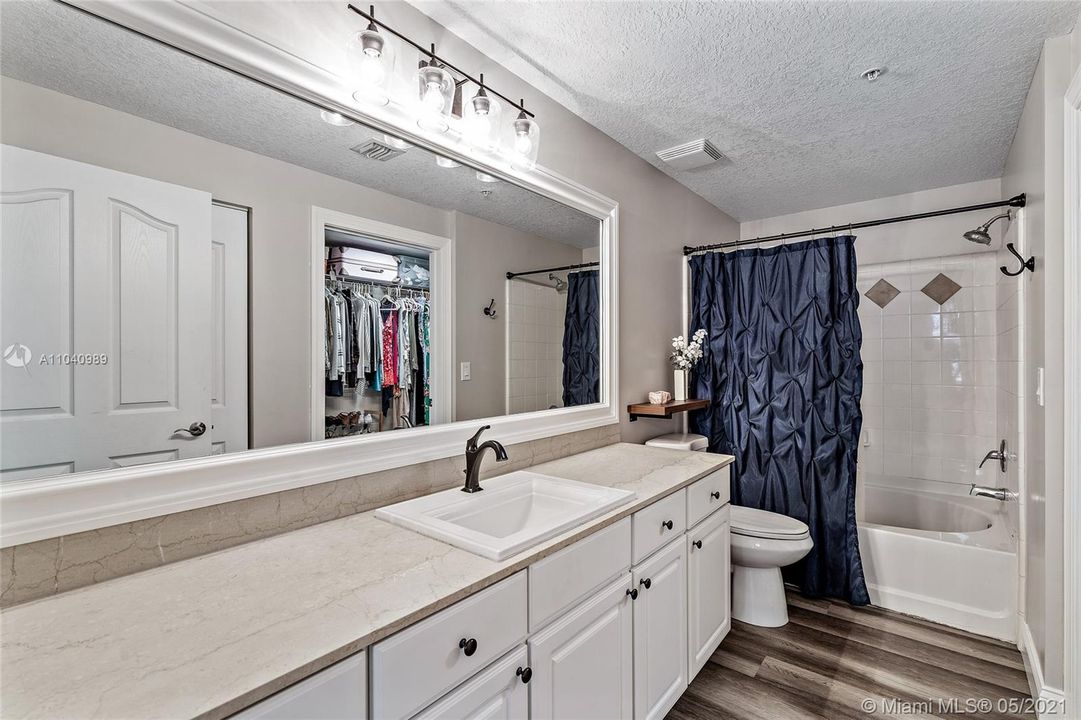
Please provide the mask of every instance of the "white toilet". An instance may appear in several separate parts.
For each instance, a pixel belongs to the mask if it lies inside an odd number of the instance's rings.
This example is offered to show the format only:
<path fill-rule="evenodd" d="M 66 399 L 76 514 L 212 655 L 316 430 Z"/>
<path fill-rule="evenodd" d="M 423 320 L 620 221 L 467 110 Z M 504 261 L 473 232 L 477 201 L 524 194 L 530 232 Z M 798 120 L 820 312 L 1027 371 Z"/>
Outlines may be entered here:
<path fill-rule="evenodd" d="M 788 623 L 787 605 L 780 568 L 796 562 L 804 557 L 813 546 L 808 527 L 801 521 L 776 513 L 733 505 L 731 509 L 731 560 L 733 568 L 732 589 L 732 618 L 762 627 L 779 627 Z"/>
<path fill-rule="evenodd" d="M 796 562 L 804 557 L 813 546 L 808 527 L 801 521 L 776 513 L 735 505 L 731 507 L 731 562 L 733 567 L 732 588 L 732 618 L 762 627 L 779 627 L 788 623 L 787 605 L 780 568 Z M 645 445 L 690 451 L 705 451 L 708 446 L 708 438 L 695 434 L 675 433 L 648 440 Z"/>

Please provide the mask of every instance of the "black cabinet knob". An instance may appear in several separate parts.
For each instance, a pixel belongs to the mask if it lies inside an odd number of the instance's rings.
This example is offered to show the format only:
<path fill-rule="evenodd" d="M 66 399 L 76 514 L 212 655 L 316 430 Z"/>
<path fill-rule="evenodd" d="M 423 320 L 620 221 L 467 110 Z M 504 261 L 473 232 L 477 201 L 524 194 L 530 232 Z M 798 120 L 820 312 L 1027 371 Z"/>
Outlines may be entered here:
<path fill-rule="evenodd" d="M 662 522 L 662 528 L 665 528 L 669 530 L 672 530 L 674 525 L 672 520 L 667 520 Z"/>
<path fill-rule="evenodd" d="M 627 589 L 626 594 L 630 596 L 632 600 L 636 600 L 639 593 L 637 589 Z"/>
<path fill-rule="evenodd" d="M 466 656 L 472 656 L 476 651 L 478 647 L 477 640 L 472 638 L 468 639 L 462 638 L 459 643 L 459 648 L 462 649 Z"/>
<path fill-rule="evenodd" d="M 640 585 L 644 586 L 645 589 L 649 589 L 651 586 L 651 580 L 650 578 L 646 578 L 640 581 Z"/>
<path fill-rule="evenodd" d="M 701 540 L 697 540 L 692 542 L 692 544 L 695 548 L 700 549 L 702 548 L 702 542 Z"/>
<path fill-rule="evenodd" d="M 721 496 L 720 492 L 718 491 L 714 491 L 710 493 L 710 497 L 713 499 L 719 500 Z"/>
<path fill-rule="evenodd" d="M 515 675 L 521 677 L 523 683 L 529 683 L 532 676 L 532 672 L 531 668 L 527 667 L 518 667 Z"/>

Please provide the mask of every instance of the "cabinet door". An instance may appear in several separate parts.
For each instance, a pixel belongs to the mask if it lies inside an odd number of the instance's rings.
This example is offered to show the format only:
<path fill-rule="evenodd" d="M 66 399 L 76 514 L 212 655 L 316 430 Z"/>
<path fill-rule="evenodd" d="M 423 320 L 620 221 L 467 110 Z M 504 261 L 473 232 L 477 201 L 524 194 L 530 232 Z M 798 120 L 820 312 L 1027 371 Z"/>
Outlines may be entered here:
<path fill-rule="evenodd" d="M 687 621 L 686 540 L 682 536 L 633 569 L 633 580 L 639 593 L 634 603 L 634 679 L 635 697 L 634 718 L 644 720 L 664 717 L 688 685 L 687 662 Z"/>
<path fill-rule="evenodd" d="M 730 599 L 730 509 L 726 506 L 687 533 L 688 571 L 688 624 L 690 680 L 705 664 L 727 634 L 731 626 Z"/>
<path fill-rule="evenodd" d="M 528 667 L 527 647 L 523 645 L 509 653 L 501 659 L 415 717 L 414 720 L 529 720 L 529 694 L 528 687 L 531 671 Z"/>
<path fill-rule="evenodd" d="M 534 720 L 629 718 L 633 712 L 632 601 L 628 594 L 631 576 L 627 573 L 531 638 L 529 642 L 530 658 L 533 675 L 530 684 L 530 717 Z"/>
<path fill-rule="evenodd" d="M 365 720 L 367 716 L 367 669 L 365 652 L 362 651 L 293 685 L 266 699 L 234 715 L 232 720 Z"/>

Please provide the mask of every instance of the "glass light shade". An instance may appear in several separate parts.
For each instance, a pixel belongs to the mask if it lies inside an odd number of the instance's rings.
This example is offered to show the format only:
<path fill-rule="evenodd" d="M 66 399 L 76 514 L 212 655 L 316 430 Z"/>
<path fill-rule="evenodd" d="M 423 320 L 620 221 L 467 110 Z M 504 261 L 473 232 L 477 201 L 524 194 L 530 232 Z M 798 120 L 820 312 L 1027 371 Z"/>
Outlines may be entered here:
<path fill-rule="evenodd" d="M 393 45 L 387 43 L 374 24 L 369 24 L 367 29 L 352 34 L 347 45 L 347 55 L 350 65 L 350 76 L 349 81 L 352 87 L 354 99 L 360 102 L 377 105 L 386 105 L 389 101 L 389 95 L 387 91 L 387 81 L 393 67 Z"/>
<path fill-rule="evenodd" d="M 320 110 L 320 116 L 323 121 L 331 125 L 339 127 L 348 127 L 354 125 L 354 121 L 351 120 L 334 111 L 326 110 Z"/>
<path fill-rule="evenodd" d="M 445 157 L 436 155 L 436 163 L 438 167 L 450 169 L 459 167 L 462 165 L 455 161 Z"/>
<path fill-rule="evenodd" d="M 479 170 L 476 170 L 476 178 L 480 181 L 486 183 L 496 183 L 500 182 L 500 178 L 489 174 Z"/>
<path fill-rule="evenodd" d="M 479 93 L 463 104 L 463 117 L 462 128 L 463 138 L 468 144 L 480 148 L 492 148 L 499 144 L 499 135 L 501 112 L 501 106 L 496 99 Z"/>
<path fill-rule="evenodd" d="M 437 61 L 432 60 L 421 67 L 416 74 L 418 93 L 418 125 L 424 129 L 445 132 L 449 127 L 449 117 L 453 105 L 456 86 L 453 77 L 446 69 L 438 65 Z"/>
<path fill-rule="evenodd" d="M 535 167 L 540 143 L 540 128 L 537 122 L 523 112 L 512 122 L 512 133 L 510 141 L 510 153 L 512 163 L 516 166 L 529 169 Z"/>
<path fill-rule="evenodd" d="M 413 147 L 411 144 L 399 138 L 385 133 L 383 136 L 385 144 L 397 150 L 406 151 Z"/>

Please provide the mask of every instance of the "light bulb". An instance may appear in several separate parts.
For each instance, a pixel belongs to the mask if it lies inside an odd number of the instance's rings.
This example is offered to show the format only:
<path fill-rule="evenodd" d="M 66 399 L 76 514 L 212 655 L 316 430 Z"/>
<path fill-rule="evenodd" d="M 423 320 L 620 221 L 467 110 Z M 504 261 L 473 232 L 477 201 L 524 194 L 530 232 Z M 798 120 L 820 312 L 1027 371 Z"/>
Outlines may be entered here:
<path fill-rule="evenodd" d="M 365 49 L 359 68 L 359 73 L 361 81 L 371 86 L 381 86 L 386 78 L 386 70 L 380 52 L 370 49 Z"/>
<path fill-rule="evenodd" d="M 467 128 L 467 132 L 470 140 L 476 143 L 484 143 L 489 139 L 492 127 L 490 118 L 486 115 L 476 115 L 469 119 Z"/>
<path fill-rule="evenodd" d="M 430 82 L 426 84 L 426 89 L 422 98 L 422 103 L 426 109 L 432 112 L 438 113 L 442 111 L 444 104 L 444 100 L 439 82 Z"/>
<path fill-rule="evenodd" d="M 522 155 L 529 155 L 533 148 L 533 143 L 527 131 L 524 133 L 517 133 L 514 145 L 515 151 Z"/>

